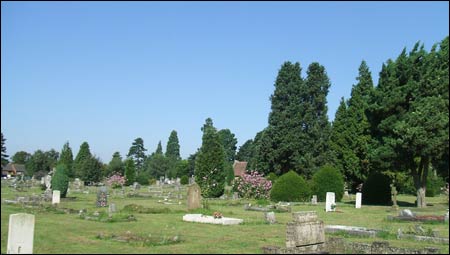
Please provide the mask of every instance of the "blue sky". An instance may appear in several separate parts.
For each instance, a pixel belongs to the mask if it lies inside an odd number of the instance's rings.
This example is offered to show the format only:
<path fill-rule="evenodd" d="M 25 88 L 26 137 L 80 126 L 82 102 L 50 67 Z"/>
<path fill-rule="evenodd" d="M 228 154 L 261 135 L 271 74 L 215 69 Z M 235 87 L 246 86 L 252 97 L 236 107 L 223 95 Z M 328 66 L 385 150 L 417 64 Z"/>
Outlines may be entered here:
<path fill-rule="evenodd" d="M 201 128 L 206 118 L 211 117 L 217 129 L 229 128 L 237 137 L 239 146 L 266 127 L 270 108 L 269 96 L 274 92 L 274 82 L 279 69 L 284 61 L 301 62 L 303 77 L 310 62 L 318 62 L 325 66 L 331 82 L 328 98 L 328 117 L 332 121 L 341 97 L 348 98 L 361 61 L 366 59 L 376 84 L 381 66 L 388 58 L 395 58 L 405 46 L 409 50 L 419 39 L 428 49 L 449 34 L 449 2 L 11 2 L 1 1 L 1 130 L 6 140 L 7 153 L 11 156 L 16 152 L 22 150 L 32 153 L 38 149 L 60 151 L 64 143 L 68 140 L 75 156 L 83 140 L 89 143 L 91 151 L 107 164 L 116 150 L 125 156 L 135 137 L 142 137 L 149 154 L 153 152 L 161 139 L 164 151 L 171 130 L 177 130 L 180 143 L 181 157 L 186 158 L 201 146 Z"/>

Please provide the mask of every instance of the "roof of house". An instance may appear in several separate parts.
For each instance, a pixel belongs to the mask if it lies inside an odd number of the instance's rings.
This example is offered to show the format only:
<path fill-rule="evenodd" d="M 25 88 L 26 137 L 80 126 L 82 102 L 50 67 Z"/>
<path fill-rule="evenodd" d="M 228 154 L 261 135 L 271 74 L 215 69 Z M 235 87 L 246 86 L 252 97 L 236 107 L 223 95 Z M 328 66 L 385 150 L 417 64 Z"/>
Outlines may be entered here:
<path fill-rule="evenodd" d="M 242 161 L 243 162 L 235 160 L 233 165 L 234 173 L 235 176 L 241 176 L 246 173 L 246 167 L 248 162 Z"/>
<path fill-rule="evenodd" d="M 22 164 L 8 163 L 6 166 L 2 167 L 2 170 L 10 171 L 14 171 L 15 173 L 20 172 L 25 172 L 25 165 Z"/>

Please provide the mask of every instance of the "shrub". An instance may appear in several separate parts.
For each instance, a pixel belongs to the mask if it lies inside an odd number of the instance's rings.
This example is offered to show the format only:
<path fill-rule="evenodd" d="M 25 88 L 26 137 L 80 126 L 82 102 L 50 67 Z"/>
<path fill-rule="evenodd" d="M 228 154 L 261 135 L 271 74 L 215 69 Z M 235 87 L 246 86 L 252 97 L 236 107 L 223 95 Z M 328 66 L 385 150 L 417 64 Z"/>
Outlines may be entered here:
<path fill-rule="evenodd" d="M 226 181 L 227 185 L 231 185 L 233 180 L 234 180 L 235 176 L 234 175 L 234 171 L 233 167 L 230 163 L 226 163 L 225 166 L 225 170 L 227 174 L 226 179 Z"/>
<path fill-rule="evenodd" d="M 434 197 L 439 195 L 441 191 L 441 188 L 445 186 L 445 181 L 441 177 L 434 174 L 433 171 L 429 171 L 428 174 L 426 188 L 426 197 Z"/>
<path fill-rule="evenodd" d="M 339 170 L 334 167 L 330 165 L 326 165 L 321 168 L 313 175 L 311 183 L 313 192 L 317 197 L 319 201 L 326 201 L 326 192 L 334 192 L 336 201 L 339 202 L 341 201 L 344 193 L 344 180 L 342 175 Z"/>
<path fill-rule="evenodd" d="M 369 174 L 369 175 L 366 181 L 363 185 L 362 191 L 363 195 L 362 198 L 362 202 L 365 204 L 389 205 L 391 201 L 391 194 L 390 185 L 391 181 L 389 177 L 381 173 L 377 172 L 373 172 Z"/>
<path fill-rule="evenodd" d="M 65 198 L 67 194 L 67 190 L 69 185 L 69 178 L 67 172 L 66 166 L 64 164 L 60 164 L 56 167 L 56 171 L 54 174 L 52 178 L 51 183 L 52 190 L 59 190 L 61 198 Z"/>
<path fill-rule="evenodd" d="M 148 172 L 140 172 L 136 177 L 135 181 L 139 183 L 141 185 L 149 185 L 149 182 L 150 176 Z"/>
<path fill-rule="evenodd" d="M 106 179 L 106 183 L 114 189 L 122 187 L 125 183 L 125 177 L 121 176 L 120 173 L 115 173 L 115 174 L 107 178 Z"/>
<path fill-rule="evenodd" d="M 272 183 L 266 179 L 260 174 L 256 171 L 253 171 L 249 174 L 244 174 L 240 177 L 235 178 L 233 185 L 233 190 L 237 192 L 241 198 L 246 198 L 265 199 L 269 198 L 269 192 L 272 187 Z"/>
<path fill-rule="evenodd" d="M 189 182 L 189 177 L 185 175 L 183 175 L 180 179 L 180 184 L 183 185 L 187 185 Z"/>
<path fill-rule="evenodd" d="M 271 172 L 266 176 L 266 179 L 271 181 L 273 185 L 275 182 L 278 178 L 278 177 L 275 173 Z"/>
<path fill-rule="evenodd" d="M 291 202 L 300 201 L 308 201 L 311 193 L 310 188 L 307 182 L 303 178 L 293 171 L 289 171 L 289 172 L 279 177 L 273 187 L 271 191 L 270 196 L 271 200 L 276 202 L 281 201 L 293 201 Z"/>

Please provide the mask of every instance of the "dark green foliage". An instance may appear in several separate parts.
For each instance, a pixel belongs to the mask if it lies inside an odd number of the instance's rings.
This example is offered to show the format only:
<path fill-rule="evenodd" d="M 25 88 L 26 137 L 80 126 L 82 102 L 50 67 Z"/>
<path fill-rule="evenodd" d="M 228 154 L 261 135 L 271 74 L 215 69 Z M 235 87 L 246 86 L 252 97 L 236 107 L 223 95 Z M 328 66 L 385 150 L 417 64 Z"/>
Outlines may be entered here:
<path fill-rule="evenodd" d="M 130 158 L 127 158 L 125 161 L 125 178 L 126 180 L 125 185 L 132 185 L 135 181 L 136 172 L 134 162 L 134 160 Z"/>
<path fill-rule="evenodd" d="M 35 151 L 33 155 L 30 158 L 25 164 L 27 173 L 26 173 L 29 177 L 34 175 L 37 179 L 44 176 L 49 172 L 56 166 L 56 161 L 57 163 L 59 153 L 52 149 L 52 150 L 45 152 L 44 152 L 40 150 Z"/>
<path fill-rule="evenodd" d="M 190 172 L 190 168 L 189 161 L 187 160 L 181 160 L 177 162 L 176 169 L 176 176 L 179 177 L 184 176 L 184 175 L 188 176 Z"/>
<path fill-rule="evenodd" d="M 65 198 L 67 194 L 67 190 L 69 185 L 69 178 L 67 172 L 67 166 L 63 164 L 59 164 L 56 168 L 56 172 L 54 174 L 52 178 L 51 183 L 52 190 L 59 190 L 60 192 L 60 196 L 61 198 Z"/>
<path fill-rule="evenodd" d="M 254 158 L 255 149 L 254 148 L 254 144 L 252 139 L 248 139 L 243 145 L 239 147 L 239 150 L 236 155 L 236 160 L 240 161 L 244 161 L 249 162 Z"/>
<path fill-rule="evenodd" d="M 158 181 L 161 176 L 167 176 L 170 168 L 172 164 L 171 160 L 166 157 L 161 153 L 153 153 L 147 160 L 146 164 L 147 168 L 146 170 L 148 171 L 150 175 L 154 177 L 155 177 Z"/>
<path fill-rule="evenodd" d="M 24 151 L 20 151 L 16 153 L 15 153 L 12 158 L 12 162 L 19 164 L 26 164 L 29 159 L 31 158 L 31 154 L 28 153 Z"/>
<path fill-rule="evenodd" d="M 218 132 L 218 133 L 222 146 L 223 144 L 225 155 L 225 160 L 230 163 L 234 162 L 237 146 L 236 148 L 237 140 L 234 133 L 233 135 L 229 129 L 223 129 Z"/>
<path fill-rule="evenodd" d="M 144 148 L 144 142 L 142 138 L 136 138 L 132 144 L 127 155 L 127 157 L 132 158 L 134 161 L 135 167 L 137 172 L 139 172 L 143 170 L 144 166 L 144 162 L 146 158 L 145 151 L 147 151 L 148 150 Z"/>
<path fill-rule="evenodd" d="M 224 191 L 224 186 L 227 173 L 226 173 L 224 164 L 225 154 L 224 149 L 221 143 L 219 135 L 213 125 L 212 121 L 209 117 L 202 129 L 203 133 L 202 140 L 202 145 L 196 158 L 195 167 L 195 175 L 197 184 L 200 186 L 202 192 L 202 196 L 206 198 L 211 197 L 218 197 L 222 195 Z"/>
<path fill-rule="evenodd" d="M 6 138 L 3 137 L 3 133 L 1 133 L 1 162 L 2 166 L 5 165 L 9 163 L 9 160 L 7 158 L 10 156 L 6 154 L 6 146 L 5 144 Z"/>
<path fill-rule="evenodd" d="M 434 171 L 429 171 L 429 174 L 427 180 L 426 193 L 426 197 L 433 197 L 438 196 L 441 192 L 441 188 L 445 186 L 445 182 L 442 177 L 438 176 Z"/>
<path fill-rule="evenodd" d="M 289 172 L 279 177 L 275 184 L 273 184 L 270 195 L 270 199 L 275 202 L 282 201 L 296 202 L 297 201 L 308 201 L 311 194 L 310 188 L 307 182 L 303 179 L 304 178 L 293 171 L 289 171 Z"/>
<path fill-rule="evenodd" d="M 362 204 L 383 205 L 391 205 L 391 192 L 390 185 L 391 181 L 389 177 L 381 173 L 377 172 L 372 172 L 368 177 L 366 181 L 363 185 L 362 192 Z"/>
<path fill-rule="evenodd" d="M 138 174 L 136 177 L 135 181 L 142 185 L 149 185 L 149 181 L 151 177 L 149 173 L 147 171 L 143 171 L 139 173 Z"/>
<path fill-rule="evenodd" d="M 163 151 L 161 143 L 161 142 L 160 140 L 157 146 L 157 150 L 156 148 L 155 154 L 159 154 L 163 155 Z"/>
<path fill-rule="evenodd" d="M 235 176 L 234 175 L 234 170 L 232 164 L 228 162 L 225 162 L 224 165 L 224 170 L 226 173 L 226 183 L 229 185 L 231 185 L 233 180 L 234 180 Z"/>
<path fill-rule="evenodd" d="M 98 157 L 93 156 L 83 161 L 81 165 L 81 169 L 80 169 L 82 174 L 81 177 L 84 182 L 91 183 L 95 183 L 100 182 L 100 181 L 103 176 L 103 165 L 101 161 Z"/>
<path fill-rule="evenodd" d="M 311 182 L 313 194 L 317 195 L 318 201 L 325 201 L 327 192 L 334 192 L 336 201 L 340 202 L 343 196 L 344 192 L 344 182 L 343 175 L 334 167 L 330 165 L 325 165 L 316 172 L 313 176 Z"/>
<path fill-rule="evenodd" d="M 67 173 L 70 179 L 74 177 L 73 166 L 73 154 L 68 142 L 67 141 L 64 145 L 59 158 L 58 164 L 63 164 L 65 165 L 67 169 Z"/>
<path fill-rule="evenodd" d="M 319 167 L 331 159 L 328 146 L 330 133 L 330 126 L 327 115 L 326 97 L 330 83 L 323 66 L 313 62 L 308 68 L 306 81 L 301 78 L 300 63 L 285 62 L 279 72 L 275 84 L 275 90 L 271 98 L 271 112 L 269 116 L 269 126 L 264 130 L 257 144 L 255 139 L 257 154 L 257 166 L 258 170 L 265 173 L 271 172 L 282 174 L 292 169 L 301 174 L 309 176 Z"/>
<path fill-rule="evenodd" d="M 269 173 L 266 177 L 266 179 L 271 181 L 273 185 L 278 178 L 278 176 L 274 173 L 273 172 Z"/>
<path fill-rule="evenodd" d="M 177 133 L 175 130 L 173 130 L 170 135 L 168 140 L 166 148 L 166 152 L 165 156 L 169 158 L 173 159 L 177 161 L 181 159 L 180 154 L 180 147 L 178 138 Z"/>
<path fill-rule="evenodd" d="M 106 176 L 111 176 L 115 174 L 116 173 L 121 174 L 119 175 L 124 176 L 125 168 L 122 158 L 119 152 L 115 152 L 113 155 L 111 160 L 108 165 L 107 170 Z"/>
<path fill-rule="evenodd" d="M 73 163 L 73 167 L 74 177 L 82 178 L 83 174 L 83 166 L 87 160 L 88 161 L 92 156 L 89 147 L 88 143 L 87 142 L 83 142 L 80 146 L 80 148 L 76 157 Z"/>
<path fill-rule="evenodd" d="M 188 170 L 189 168 L 188 176 L 193 176 L 195 171 L 195 164 L 196 158 L 199 153 L 199 148 L 196 153 L 190 155 L 187 160 L 188 160 L 189 165 Z"/>
<path fill-rule="evenodd" d="M 181 185 L 185 185 L 189 184 L 189 177 L 187 175 L 183 175 L 180 179 L 180 183 Z"/>

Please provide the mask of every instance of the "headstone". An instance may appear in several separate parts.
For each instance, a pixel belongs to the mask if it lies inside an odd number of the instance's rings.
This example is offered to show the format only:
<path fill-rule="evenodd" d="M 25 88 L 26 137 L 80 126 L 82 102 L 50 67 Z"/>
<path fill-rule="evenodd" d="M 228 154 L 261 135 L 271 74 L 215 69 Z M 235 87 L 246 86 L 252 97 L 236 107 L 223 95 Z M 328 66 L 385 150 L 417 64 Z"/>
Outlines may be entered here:
<path fill-rule="evenodd" d="M 138 182 L 134 182 L 133 185 L 133 189 L 136 190 L 140 190 L 141 187 L 139 183 Z"/>
<path fill-rule="evenodd" d="M 317 195 L 313 195 L 311 200 L 311 204 L 313 205 L 317 205 Z"/>
<path fill-rule="evenodd" d="M 198 184 L 194 183 L 194 184 L 188 186 L 187 197 L 187 206 L 188 210 L 196 209 L 201 207 L 201 190 Z"/>
<path fill-rule="evenodd" d="M 193 175 L 192 177 L 189 177 L 189 185 L 190 185 L 194 183 L 195 183 L 195 179 Z"/>
<path fill-rule="evenodd" d="M 286 248 L 296 248 L 303 252 L 314 252 L 319 251 L 323 248 L 325 241 L 324 222 L 317 219 L 317 215 L 315 211 L 309 211 L 305 212 L 298 212 L 292 213 L 293 217 L 293 221 L 287 223 L 286 238 Z"/>
<path fill-rule="evenodd" d="M 46 189 L 49 190 L 50 190 L 51 186 L 51 179 L 52 179 L 51 175 L 46 175 L 45 177 L 45 181 Z"/>
<path fill-rule="evenodd" d="M 358 192 L 356 194 L 356 199 L 355 208 L 361 208 L 362 198 L 362 193 Z"/>
<path fill-rule="evenodd" d="M 40 181 L 41 185 L 43 185 L 45 184 L 45 178 L 43 177 L 41 177 L 41 183 Z"/>
<path fill-rule="evenodd" d="M 158 186 L 160 186 L 160 181 L 158 179 L 156 182 L 157 187 Z"/>
<path fill-rule="evenodd" d="M 53 190 L 52 203 L 53 204 L 59 204 L 60 202 L 60 191 L 58 190 Z"/>
<path fill-rule="evenodd" d="M 447 213 L 445 215 L 445 219 L 444 217 L 445 222 L 449 222 L 449 209 L 447 209 Z"/>
<path fill-rule="evenodd" d="M 97 201 L 96 203 L 97 207 L 106 207 L 107 205 L 107 188 L 105 186 L 101 186 L 97 193 Z"/>
<path fill-rule="evenodd" d="M 347 190 L 344 191 L 344 195 L 346 198 L 350 198 L 349 194 Z"/>
<path fill-rule="evenodd" d="M 273 212 L 265 212 L 264 215 L 266 222 L 270 224 L 275 224 L 276 222 L 275 213 Z"/>
<path fill-rule="evenodd" d="M 401 210 L 399 214 L 399 216 L 404 217 L 415 217 L 414 213 L 411 210 L 407 209 L 403 209 L 405 210 Z"/>
<path fill-rule="evenodd" d="M 9 218 L 8 240 L 7 247 L 7 254 L 33 254 L 34 229 L 35 221 L 35 216 L 31 214 L 19 213 L 17 214 L 11 214 Z"/>
<path fill-rule="evenodd" d="M 235 200 L 239 199 L 239 193 L 238 192 L 234 192 L 233 195 L 233 200 Z"/>
<path fill-rule="evenodd" d="M 116 207 L 115 203 L 111 203 L 109 206 L 109 210 L 108 211 L 110 216 L 112 216 L 112 214 L 116 212 Z"/>
<path fill-rule="evenodd" d="M 326 212 L 335 211 L 335 208 L 332 208 L 332 205 L 336 206 L 335 205 L 335 193 L 333 192 L 327 192 L 326 195 L 326 209 L 325 207 Z"/>
<path fill-rule="evenodd" d="M 398 209 L 397 200 L 397 192 L 396 188 L 393 183 L 391 185 L 390 183 L 391 189 L 391 198 L 393 205 L 392 205 L 394 209 Z"/>

